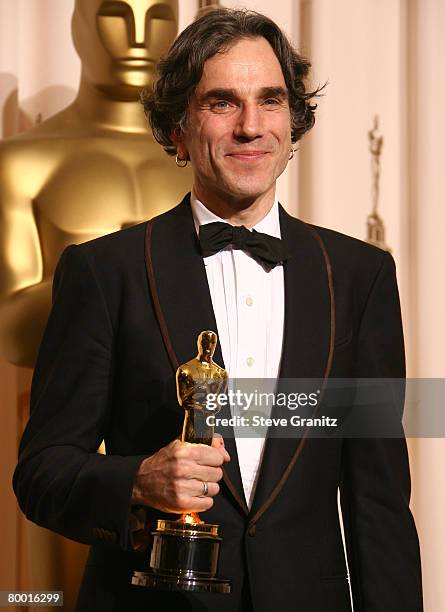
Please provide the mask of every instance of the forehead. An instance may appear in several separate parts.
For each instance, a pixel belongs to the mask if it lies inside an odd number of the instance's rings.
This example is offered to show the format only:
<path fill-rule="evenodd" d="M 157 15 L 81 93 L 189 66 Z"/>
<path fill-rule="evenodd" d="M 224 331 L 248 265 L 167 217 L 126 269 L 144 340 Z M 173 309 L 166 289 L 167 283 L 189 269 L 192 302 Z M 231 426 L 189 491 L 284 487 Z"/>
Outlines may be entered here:
<path fill-rule="evenodd" d="M 285 87 L 285 79 L 278 59 L 272 47 L 266 39 L 260 37 L 252 39 L 242 39 L 238 41 L 226 51 L 218 53 L 205 62 L 202 77 L 197 89 L 199 93 L 212 88 L 234 88 L 239 89 L 278 86 Z"/>

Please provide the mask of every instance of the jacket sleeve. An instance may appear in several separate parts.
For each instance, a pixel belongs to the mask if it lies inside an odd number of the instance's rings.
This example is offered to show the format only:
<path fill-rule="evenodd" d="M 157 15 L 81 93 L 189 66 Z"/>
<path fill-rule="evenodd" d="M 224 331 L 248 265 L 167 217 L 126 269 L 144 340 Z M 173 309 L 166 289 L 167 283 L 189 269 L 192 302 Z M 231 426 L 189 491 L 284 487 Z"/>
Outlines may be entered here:
<path fill-rule="evenodd" d="M 72 539 L 86 544 L 105 543 L 113 547 L 128 549 L 131 545 L 128 528 L 132 487 L 142 456 L 129 456 L 103 455 L 96 452 L 105 435 L 112 401 L 113 363 L 113 330 L 107 306 L 91 262 L 83 246 L 72 246 L 64 251 L 56 270 L 53 286 L 53 305 L 43 338 L 33 378 L 31 397 L 30 418 L 20 443 L 18 464 L 13 477 L 13 485 L 20 507 L 29 520 Z"/>
<path fill-rule="evenodd" d="M 365 438 L 343 440 L 342 475 L 340 495 L 354 607 L 355 612 L 419 612 L 423 611 L 420 555 L 418 539 L 413 518 L 409 508 L 410 496 L 410 475 L 406 442 L 403 434 L 398 438 Z M 394 261 L 390 254 L 384 253 L 381 264 L 372 284 L 360 323 L 355 366 L 355 378 L 405 378 L 405 369 L 403 336 Z M 402 414 L 403 405 L 397 408 Z"/>

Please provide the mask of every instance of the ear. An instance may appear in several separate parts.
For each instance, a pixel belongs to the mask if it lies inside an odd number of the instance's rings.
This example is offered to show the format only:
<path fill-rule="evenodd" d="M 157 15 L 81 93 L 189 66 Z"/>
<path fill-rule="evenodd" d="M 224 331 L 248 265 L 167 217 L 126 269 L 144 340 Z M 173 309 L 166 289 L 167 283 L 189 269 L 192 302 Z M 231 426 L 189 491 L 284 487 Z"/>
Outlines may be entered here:
<path fill-rule="evenodd" d="M 176 147 L 177 154 L 179 159 L 184 160 L 189 160 L 189 157 L 186 145 L 185 146 L 184 140 L 183 133 L 178 124 L 171 133 L 171 139 Z"/>

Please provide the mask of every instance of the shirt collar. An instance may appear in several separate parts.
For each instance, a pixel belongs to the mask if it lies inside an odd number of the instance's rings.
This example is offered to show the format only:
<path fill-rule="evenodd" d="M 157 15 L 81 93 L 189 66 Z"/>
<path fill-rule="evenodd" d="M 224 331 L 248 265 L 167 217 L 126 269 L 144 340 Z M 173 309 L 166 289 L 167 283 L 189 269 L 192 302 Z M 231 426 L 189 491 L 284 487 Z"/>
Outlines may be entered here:
<path fill-rule="evenodd" d="M 213 222 L 222 222 L 227 223 L 227 220 L 220 218 L 207 208 L 201 201 L 197 199 L 192 190 L 190 201 L 196 231 L 198 235 L 200 225 L 204 225 Z M 266 216 L 253 227 L 256 231 L 260 232 L 279 238 L 281 238 L 278 201 L 276 196 L 274 202 Z"/>

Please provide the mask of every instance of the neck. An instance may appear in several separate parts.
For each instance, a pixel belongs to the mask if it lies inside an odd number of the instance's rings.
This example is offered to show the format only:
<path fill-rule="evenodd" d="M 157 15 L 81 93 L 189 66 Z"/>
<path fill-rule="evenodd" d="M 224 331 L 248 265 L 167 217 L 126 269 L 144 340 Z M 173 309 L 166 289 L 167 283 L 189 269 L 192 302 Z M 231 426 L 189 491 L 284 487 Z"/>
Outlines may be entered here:
<path fill-rule="evenodd" d="M 147 134 L 147 121 L 137 94 L 133 95 L 126 100 L 113 98 L 111 93 L 106 92 L 93 85 L 85 79 L 82 74 L 78 94 L 73 103 L 73 107 L 83 122 L 88 122 L 99 128 L 124 132 Z"/>
<path fill-rule="evenodd" d="M 193 187 L 193 191 L 196 197 L 212 212 L 219 217 L 231 224 L 237 226 L 243 225 L 247 228 L 253 227 L 261 221 L 270 212 L 275 200 L 275 184 L 265 193 L 257 197 L 238 198 L 229 196 L 226 194 L 210 193 L 195 183 Z"/>

